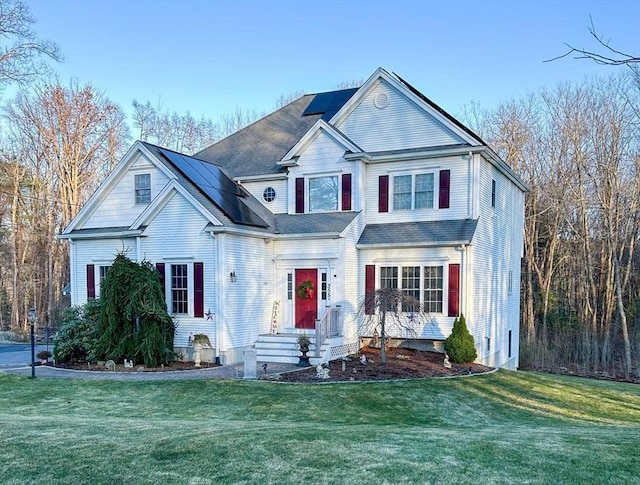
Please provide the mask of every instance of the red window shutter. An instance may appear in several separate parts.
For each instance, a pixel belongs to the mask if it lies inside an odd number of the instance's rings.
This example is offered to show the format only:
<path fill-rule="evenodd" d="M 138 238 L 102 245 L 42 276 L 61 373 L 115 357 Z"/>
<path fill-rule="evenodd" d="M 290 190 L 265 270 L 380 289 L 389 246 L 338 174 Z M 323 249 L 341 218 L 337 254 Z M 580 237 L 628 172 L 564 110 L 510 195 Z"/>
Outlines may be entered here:
<path fill-rule="evenodd" d="M 449 208 L 450 192 L 450 170 L 441 170 L 439 173 L 439 208 L 442 209 Z"/>
<path fill-rule="evenodd" d="M 87 293 L 87 299 L 95 299 L 96 294 L 95 289 L 95 266 L 92 264 L 88 264 L 86 267 L 86 271 Z"/>
<path fill-rule="evenodd" d="M 351 209 L 352 186 L 351 181 L 351 174 L 342 174 L 342 211 L 350 211 Z"/>
<path fill-rule="evenodd" d="M 296 198 L 295 205 L 295 213 L 304 213 L 304 178 L 296 178 L 295 183 L 295 194 Z"/>
<path fill-rule="evenodd" d="M 365 265 L 365 314 L 370 315 L 375 313 L 375 265 Z"/>
<path fill-rule="evenodd" d="M 388 212 L 388 202 L 389 180 L 389 175 L 384 175 L 379 177 L 379 212 L 384 213 Z"/>
<path fill-rule="evenodd" d="M 156 263 L 156 269 L 159 275 L 161 284 L 163 297 L 166 299 L 166 288 L 165 267 L 165 263 Z"/>
<path fill-rule="evenodd" d="M 454 317 L 459 315 L 460 291 L 460 264 L 450 264 L 449 267 L 448 301 L 448 316 Z"/>
<path fill-rule="evenodd" d="M 194 317 L 204 317 L 204 285 L 203 262 L 195 262 L 194 265 Z"/>

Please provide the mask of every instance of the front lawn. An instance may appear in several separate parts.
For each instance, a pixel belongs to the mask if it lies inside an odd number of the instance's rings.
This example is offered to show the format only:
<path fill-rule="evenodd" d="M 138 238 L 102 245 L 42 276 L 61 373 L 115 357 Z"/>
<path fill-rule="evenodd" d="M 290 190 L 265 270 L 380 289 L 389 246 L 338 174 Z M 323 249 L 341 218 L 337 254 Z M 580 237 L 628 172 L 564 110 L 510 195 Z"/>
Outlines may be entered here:
<path fill-rule="evenodd" d="M 37 378 L 33 380 L 0 373 L 0 483 L 5 484 L 145 484 L 298 483 L 317 484 L 360 483 L 364 484 L 431 483 L 445 484 L 512 483 L 636 483 L 640 474 L 640 386 L 522 372 L 499 371 L 495 374 L 455 379 L 316 385 L 291 385 L 266 382 L 215 381 L 120 382 Z"/>

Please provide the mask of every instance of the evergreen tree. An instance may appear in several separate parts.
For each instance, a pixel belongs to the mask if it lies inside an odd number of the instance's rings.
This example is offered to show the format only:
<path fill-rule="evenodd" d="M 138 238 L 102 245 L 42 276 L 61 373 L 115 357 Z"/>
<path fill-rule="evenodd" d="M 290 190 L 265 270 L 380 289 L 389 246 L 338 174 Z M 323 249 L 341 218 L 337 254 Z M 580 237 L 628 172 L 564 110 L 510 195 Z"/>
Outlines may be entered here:
<path fill-rule="evenodd" d="M 137 264 L 120 253 L 115 259 L 102 285 L 102 305 L 97 352 L 103 358 L 121 361 L 126 358 L 144 362 L 145 366 L 154 367 L 171 362 L 174 358 L 173 347 L 175 324 L 167 312 L 165 300 L 159 276 L 154 267 L 148 262 Z"/>
<path fill-rule="evenodd" d="M 457 363 L 463 363 L 472 362 L 476 359 L 477 355 L 473 338 L 469 332 L 466 323 L 465 317 L 461 313 L 460 317 L 456 317 L 452 331 L 450 335 L 445 342 L 445 352 L 448 354 L 451 361 Z"/>

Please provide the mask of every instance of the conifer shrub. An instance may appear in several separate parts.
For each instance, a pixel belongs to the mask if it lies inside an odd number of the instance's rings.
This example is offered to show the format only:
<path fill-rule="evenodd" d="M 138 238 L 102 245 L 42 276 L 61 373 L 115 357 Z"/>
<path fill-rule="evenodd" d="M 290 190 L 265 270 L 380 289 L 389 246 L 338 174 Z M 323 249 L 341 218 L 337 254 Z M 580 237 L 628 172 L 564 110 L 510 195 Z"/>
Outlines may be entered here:
<path fill-rule="evenodd" d="M 446 340 L 444 345 L 445 351 L 449 356 L 450 362 L 463 363 L 473 362 L 477 356 L 473 338 L 467 328 L 465 317 L 461 313 L 460 317 L 456 317 L 452 331 L 450 335 Z"/>
<path fill-rule="evenodd" d="M 155 268 L 148 261 L 137 264 L 120 253 L 115 259 L 102 285 L 101 298 L 102 302 L 97 351 L 100 357 L 117 361 L 128 359 L 143 363 L 148 367 L 156 367 L 174 360 L 173 344 L 176 327 L 171 317 L 167 314 L 165 299 L 160 278 Z"/>
<path fill-rule="evenodd" d="M 94 360 L 96 347 L 98 338 L 98 323 L 100 316 L 100 300 L 89 300 L 86 304 L 65 309 L 60 327 L 57 334 L 54 339 L 54 350 L 53 355 L 56 363 L 69 363 Z"/>

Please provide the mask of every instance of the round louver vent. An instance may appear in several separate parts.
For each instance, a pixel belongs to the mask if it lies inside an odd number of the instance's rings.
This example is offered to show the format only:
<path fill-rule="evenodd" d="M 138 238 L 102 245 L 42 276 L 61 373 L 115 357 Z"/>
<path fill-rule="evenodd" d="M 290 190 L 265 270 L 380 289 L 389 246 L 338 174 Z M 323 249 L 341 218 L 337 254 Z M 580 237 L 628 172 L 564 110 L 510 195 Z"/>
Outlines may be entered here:
<path fill-rule="evenodd" d="M 375 95 L 373 100 L 374 104 L 378 109 L 382 109 L 386 107 L 387 106 L 389 101 L 388 97 L 386 93 L 377 93 L 379 94 Z"/>

